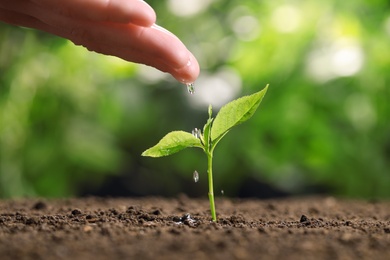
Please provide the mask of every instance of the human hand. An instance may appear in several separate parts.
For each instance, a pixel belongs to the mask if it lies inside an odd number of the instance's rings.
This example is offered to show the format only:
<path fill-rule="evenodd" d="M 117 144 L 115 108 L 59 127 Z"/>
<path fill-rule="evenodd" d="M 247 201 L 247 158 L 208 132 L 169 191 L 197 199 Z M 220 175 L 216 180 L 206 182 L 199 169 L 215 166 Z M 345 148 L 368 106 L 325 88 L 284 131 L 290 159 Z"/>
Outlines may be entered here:
<path fill-rule="evenodd" d="M 68 0 L 64 1 L 58 0 L 0 0 L 0 20 L 11 24 L 38 29 L 70 40 L 77 45 L 81 45 L 92 51 L 119 57 L 125 60 L 148 65 L 169 73 L 179 81 L 185 83 L 190 83 L 195 81 L 199 74 L 199 66 L 196 59 L 176 36 L 155 24 L 156 16 L 155 12 L 148 4 L 141 0 Z"/>

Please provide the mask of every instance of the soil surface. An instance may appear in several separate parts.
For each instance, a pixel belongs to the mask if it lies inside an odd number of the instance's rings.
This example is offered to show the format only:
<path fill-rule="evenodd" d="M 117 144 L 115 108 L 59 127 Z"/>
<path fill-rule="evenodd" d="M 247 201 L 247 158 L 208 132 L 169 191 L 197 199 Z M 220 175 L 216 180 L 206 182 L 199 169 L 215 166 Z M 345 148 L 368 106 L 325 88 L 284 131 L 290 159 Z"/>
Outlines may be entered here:
<path fill-rule="evenodd" d="M 209 205 L 207 200 L 189 198 L 185 196 L 170 199 L 162 198 L 90 198 L 55 200 L 40 199 L 0 200 L 0 259 L 185 259 L 349 259 L 390 259 L 390 201 L 360 201 L 342 200 L 331 197 L 290 198 L 266 200 L 258 200 L 220 199 L 216 200 L 218 223 L 210 222 Z"/>

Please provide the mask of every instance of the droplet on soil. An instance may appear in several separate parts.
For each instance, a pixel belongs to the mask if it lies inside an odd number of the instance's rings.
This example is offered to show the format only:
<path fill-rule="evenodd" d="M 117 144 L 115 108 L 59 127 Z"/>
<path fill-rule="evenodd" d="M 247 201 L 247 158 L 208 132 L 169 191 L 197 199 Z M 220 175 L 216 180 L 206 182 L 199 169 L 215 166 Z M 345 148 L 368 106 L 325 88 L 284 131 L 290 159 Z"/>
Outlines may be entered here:
<path fill-rule="evenodd" d="M 195 226 L 199 225 L 198 221 L 192 218 L 192 217 L 188 212 L 181 217 L 175 217 L 174 221 L 178 224 L 183 224 L 192 227 L 197 227 Z"/>
<path fill-rule="evenodd" d="M 187 220 L 191 220 L 191 215 L 188 213 L 184 214 L 180 219 L 181 222 L 183 222 Z"/>
<path fill-rule="evenodd" d="M 186 84 L 187 88 L 187 89 L 190 94 L 194 94 L 195 92 L 194 83 L 188 83 Z"/>
<path fill-rule="evenodd" d="M 193 178 L 195 183 L 197 183 L 199 180 L 199 173 L 195 170 L 193 173 Z"/>

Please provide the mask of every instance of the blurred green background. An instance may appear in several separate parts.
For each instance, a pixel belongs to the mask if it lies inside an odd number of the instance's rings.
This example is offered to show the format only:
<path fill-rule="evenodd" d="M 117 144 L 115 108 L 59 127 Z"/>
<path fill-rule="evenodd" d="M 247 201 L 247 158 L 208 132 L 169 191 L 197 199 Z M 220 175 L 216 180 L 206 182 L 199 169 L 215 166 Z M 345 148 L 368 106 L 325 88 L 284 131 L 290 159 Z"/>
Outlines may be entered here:
<path fill-rule="evenodd" d="M 148 67 L 93 53 L 66 40 L 33 30 L 0 24 L 0 197 L 43 196 L 52 197 L 94 195 L 129 196 L 159 195 L 170 196 L 183 193 L 193 196 L 207 196 L 206 159 L 199 149 L 188 149 L 170 157 L 156 159 L 140 157 L 141 152 L 153 145 L 168 131 L 201 128 L 207 119 L 207 106 L 212 103 L 216 114 L 220 106 L 237 97 L 257 91 L 269 83 L 270 88 L 255 116 L 246 123 L 232 130 L 219 145 L 214 156 L 215 188 L 219 196 L 249 196 L 266 197 L 293 194 L 326 193 L 338 196 L 372 198 L 390 198 L 390 3 L 384 0 L 311 1 L 197 0 L 148 0 L 158 13 L 158 23 L 177 35 L 198 58 L 202 71 L 193 96 L 188 94 L 185 87 L 167 75 Z M 194 169 L 200 173 L 200 182 L 194 183 L 192 176 Z"/>

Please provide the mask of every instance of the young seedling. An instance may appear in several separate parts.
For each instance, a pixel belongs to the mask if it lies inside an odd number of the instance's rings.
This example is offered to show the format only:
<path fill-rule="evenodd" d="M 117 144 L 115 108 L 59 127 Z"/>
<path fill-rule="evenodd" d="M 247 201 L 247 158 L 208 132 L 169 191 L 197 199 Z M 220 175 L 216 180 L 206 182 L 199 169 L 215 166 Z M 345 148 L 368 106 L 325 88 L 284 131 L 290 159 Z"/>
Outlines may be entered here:
<path fill-rule="evenodd" d="M 196 128 L 190 133 L 183 131 L 174 131 L 169 133 L 165 136 L 154 146 L 148 149 L 142 153 L 142 156 L 159 157 L 168 156 L 188 147 L 197 147 L 202 149 L 206 153 L 208 164 L 208 170 L 207 168 L 208 178 L 210 208 L 213 222 L 217 220 L 214 200 L 213 183 L 212 162 L 214 149 L 218 143 L 226 134 L 231 128 L 244 122 L 250 118 L 254 114 L 262 100 L 268 88 L 268 84 L 264 89 L 251 95 L 242 97 L 227 104 L 221 108 L 215 118 L 212 118 L 212 106 L 210 105 L 208 109 L 209 118 L 203 128 L 203 132 L 199 129 Z"/>

